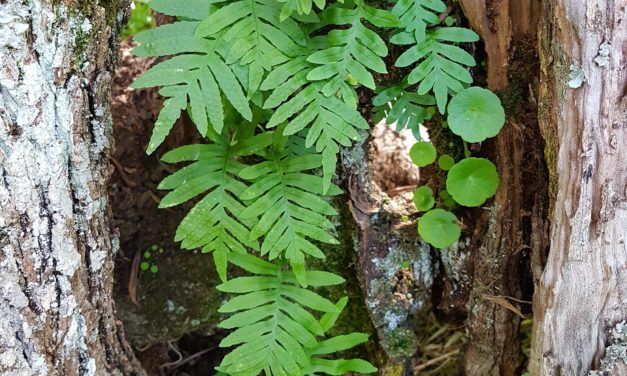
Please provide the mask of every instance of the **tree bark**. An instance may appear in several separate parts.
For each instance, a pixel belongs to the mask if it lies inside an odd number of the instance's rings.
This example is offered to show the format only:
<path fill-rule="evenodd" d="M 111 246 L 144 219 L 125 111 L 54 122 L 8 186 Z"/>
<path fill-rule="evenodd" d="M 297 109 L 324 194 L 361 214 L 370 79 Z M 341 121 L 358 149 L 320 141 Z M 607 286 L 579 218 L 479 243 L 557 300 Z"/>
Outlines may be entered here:
<path fill-rule="evenodd" d="M 111 172 L 108 158 L 111 147 L 110 84 L 118 47 L 118 35 L 129 2 L 91 1 L 4 0 L 0 2 L 0 152 L 0 248 L 0 375 L 126 375 L 142 373 L 116 319 L 111 292 L 113 284 L 112 257 L 117 249 L 117 237 L 113 229 L 107 194 L 107 182 Z"/>
<path fill-rule="evenodd" d="M 612 346 L 623 346 L 627 343 L 610 343 L 608 335 L 612 328 L 627 318 L 627 252 L 625 244 L 627 219 L 625 147 L 627 143 L 627 21 L 625 11 L 627 4 L 624 0 L 559 0 L 544 2 L 539 43 L 542 68 L 540 91 L 540 121 L 547 143 L 547 158 L 550 163 L 552 196 L 550 253 L 536 289 L 534 299 L 534 338 L 530 369 L 534 375 L 587 375 L 590 369 L 601 369 L 613 375 L 627 374 L 624 360 L 602 361 L 603 354 L 610 355 Z M 585 78 L 582 83 L 577 82 L 576 76 Z"/>
<path fill-rule="evenodd" d="M 471 27 L 481 35 L 487 57 L 487 86 L 499 95 L 507 113 L 506 125 L 496 138 L 482 147 L 496 163 L 499 172 L 500 186 L 492 207 L 481 215 L 470 247 L 475 269 L 469 272 L 472 276 L 472 290 L 470 294 L 468 317 L 466 321 L 469 338 L 463 361 L 465 373 L 469 375 L 520 375 L 524 361 L 519 334 L 520 314 L 494 301 L 493 296 L 504 297 L 516 310 L 525 311 L 518 301 L 523 298 L 524 291 L 531 282 L 526 280 L 531 255 L 539 255 L 546 251 L 545 218 L 548 199 L 546 187 L 546 170 L 542 155 L 544 147 L 537 120 L 533 86 L 537 84 L 538 70 L 536 47 L 536 32 L 540 6 L 540 0 L 460 0 L 462 7 Z"/>

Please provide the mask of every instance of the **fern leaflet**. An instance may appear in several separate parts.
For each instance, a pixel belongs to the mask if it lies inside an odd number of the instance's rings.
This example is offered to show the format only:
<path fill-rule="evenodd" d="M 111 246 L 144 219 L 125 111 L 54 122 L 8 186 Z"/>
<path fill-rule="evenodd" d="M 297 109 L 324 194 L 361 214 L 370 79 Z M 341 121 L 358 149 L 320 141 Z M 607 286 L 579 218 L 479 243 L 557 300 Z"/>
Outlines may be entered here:
<path fill-rule="evenodd" d="M 368 124 L 355 108 L 335 96 L 328 97 L 324 95 L 321 83 L 308 83 L 305 77 L 311 65 L 302 57 L 279 67 L 269 74 L 261 87 L 265 90 L 274 90 L 263 106 L 266 108 L 278 107 L 268 122 L 267 127 L 274 127 L 290 119 L 283 132 L 286 135 L 293 135 L 307 128 L 306 139 L 306 148 L 315 145 L 316 151 L 322 154 L 323 180 L 323 192 L 327 192 L 331 184 L 331 179 L 335 173 L 339 148 L 338 144 L 347 147 L 361 138 L 357 129 L 369 129 Z M 292 92 L 302 87 L 301 91 L 287 101 L 281 104 Z"/>
<path fill-rule="evenodd" d="M 251 239 L 264 238 L 261 248 L 261 255 L 268 254 L 270 261 L 284 256 L 290 263 L 298 279 L 303 285 L 307 284 L 305 269 L 305 254 L 318 258 L 324 258 L 323 252 L 307 238 L 329 244 L 337 244 L 337 240 L 328 233 L 334 226 L 326 217 L 338 214 L 333 207 L 320 197 L 322 190 L 322 178 L 304 172 L 322 167 L 322 157 L 318 154 L 296 155 L 289 146 L 284 149 L 271 148 L 266 157 L 267 160 L 256 165 L 247 167 L 240 172 L 240 177 L 255 182 L 240 195 L 242 200 L 251 201 L 250 205 L 239 215 L 244 219 L 258 219 L 251 231 Z M 330 196 L 342 192 L 333 184 L 329 190 Z"/>
<path fill-rule="evenodd" d="M 203 136 L 207 134 L 209 119 L 216 133 L 221 133 L 224 123 L 224 114 L 222 104 L 221 93 L 226 97 L 237 111 L 247 120 L 252 120 L 252 113 L 245 95 L 233 71 L 214 50 L 215 42 L 193 36 L 199 23 L 184 21 L 166 25 L 138 34 L 135 39 L 143 44 L 132 51 L 136 56 L 160 56 L 177 55 L 153 67 L 134 82 L 133 87 L 138 88 L 161 86 L 160 94 L 167 98 L 155 126 L 147 152 L 152 153 L 163 141 L 180 115 L 180 111 L 188 107 L 188 98 L 191 117 L 198 130 Z"/>
<path fill-rule="evenodd" d="M 466 85 L 472 83 L 472 78 L 466 67 L 471 67 L 475 65 L 475 60 L 470 54 L 458 47 L 444 42 L 473 42 L 479 40 L 479 36 L 471 30 L 457 27 L 442 27 L 427 31 L 426 40 L 411 47 L 397 59 L 396 66 L 401 67 L 409 66 L 417 61 L 421 61 L 407 77 L 409 84 L 420 83 L 416 92 L 420 95 L 427 94 L 430 90 L 434 91 L 439 111 L 444 113 L 448 99 L 449 93 L 454 94 L 464 89 Z M 402 33 L 393 37 L 392 42 L 400 44 L 415 43 L 415 38 L 412 34 Z"/>
<path fill-rule="evenodd" d="M 427 27 L 433 25 L 437 24 L 441 21 L 435 12 L 444 12 L 446 9 L 446 4 L 440 0 L 398 0 L 392 9 L 392 13 L 400 19 L 400 25 L 407 33 L 413 33 L 415 40 L 419 43 L 425 40 Z"/>
<path fill-rule="evenodd" d="M 375 119 L 378 122 L 385 118 L 388 125 L 396 123 L 396 131 L 400 131 L 404 129 L 409 128 L 413 133 L 416 139 L 420 139 L 419 132 L 419 126 L 422 122 L 431 118 L 435 111 L 432 106 L 436 104 L 434 96 L 428 95 L 418 95 L 417 93 L 406 91 L 406 85 L 397 85 L 382 90 L 373 100 Z"/>
<path fill-rule="evenodd" d="M 238 346 L 223 359 L 217 370 L 232 375 L 243 375 L 257 376 L 262 370 L 267 375 L 294 375 L 324 372 L 337 375 L 341 372 L 366 370 L 372 372 L 377 369 L 367 362 L 358 360 L 342 360 L 330 361 L 317 356 L 340 349 L 350 348 L 364 341 L 364 335 L 359 333 L 337 337 L 319 343 L 316 337 L 322 336 L 332 325 L 346 303 L 345 298 L 336 305 L 312 291 L 299 286 L 296 276 L 292 272 L 284 270 L 280 264 L 273 264 L 248 254 L 235 254 L 231 260 L 234 264 L 254 274 L 255 276 L 235 278 L 218 286 L 219 290 L 238 295 L 221 306 L 220 312 L 233 314 L 220 324 L 221 328 L 236 329 L 220 343 L 221 347 Z M 342 278 L 331 273 L 319 271 L 307 271 L 306 276 L 311 286 L 316 287 L 337 285 L 344 282 Z M 310 311 L 325 313 L 320 321 Z"/>
<path fill-rule="evenodd" d="M 235 158 L 249 155 L 268 146 L 272 141 L 272 134 L 267 132 L 252 137 L 252 128 L 242 126 L 231 140 L 223 135 L 213 135 L 214 143 L 183 146 L 165 154 L 162 159 L 167 163 L 194 162 L 164 179 L 158 188 L 171 191 L 160 201 L 160 207 L 165 208 L 180 204 L 201 194 L 208 192 L 191 210 L 180 224 L 177 230 L 175 240 L 182 242 L 181 247 L 185 249 L 201 248 L 204 253 L 212 252 L 218 272 L 222 280 L 226 280 L 226 275 L 228 256 L 231 251 L 245 253 L 247 248 L 259 249 L 258 243 L 250 238 L 251 222 L 240 218 L 245 208 L 239 198 L 247 187 L 236 178 L 245 166 Z"/>
<path fill-rule="evenodd" d="M 380 73 L 388 73 L 383 59 L 388 53 L 386 44 L 380 36 L 365 26 L 360 20 L 364 19 L 376 26 L 386 28 L 398 26 L 398 19 L 388 11 L 377 9 L 364 4 L 362 0 L 357 0 L 352 4 L 344 5 L 336 3 L 321 13 L 321 22 L 318 26 L 331 24 L 344 26 L 348 24 L 349 28 L 336 29 L 329 32 L 326 39 L 329 47 L 315 52 L 309 56 L 308 61 L 319 66 L 309 72 L 307 78 L 312 81 L 327 81 L 323 89 L 324 96 L 335 95 L 342 90 L 341 86 L 346 85 L 347 80 L 351 85 L 360 84 L 374 90 L 375 86 L 374 78 L 369 70 Z"/>
<path fill-rule="evenodd" d="M 280 6 L 275 0 L 241 0 L 227 3 L 201 22 L 196 32 L 197 37 L 219 39 L 228 46 L 225 58 L 228 65 L 237 62 L 248 67 L 248 94 L 256 93 L 266 71 L 270 71 L 272 67 L 288 60 L 299 47 L 305 45 L 305 34 L 294 20 L 288 17 L 281 21 L 281 11 Z"/>

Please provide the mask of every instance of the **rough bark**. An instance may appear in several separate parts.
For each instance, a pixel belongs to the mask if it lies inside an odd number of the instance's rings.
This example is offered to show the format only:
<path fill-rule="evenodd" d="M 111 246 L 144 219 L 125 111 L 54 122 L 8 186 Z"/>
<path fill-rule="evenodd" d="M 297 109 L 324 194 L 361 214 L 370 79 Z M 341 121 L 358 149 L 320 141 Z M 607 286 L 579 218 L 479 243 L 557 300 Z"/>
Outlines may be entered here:
<path fill-rule="evenodd" d="M 473 269 L 469 272 L 472 276 L 472 290 L 470 294 L 468 317 L 466 321 L 469 338 L 463 361 L 465 373 L 469 375 L 520 375 L 524 359 L 521 349 L 519 330 L 520 318 L 518 314 L 495 302 L 493 296 L 504 297 L 518 310 L 525 311 L 516 300 L 523 298 L 524 291 L 532 282 L 526 279 L 530 256 L 543 254 L 546 248 L 545 213 L 547 201 L 545 165 L 542 156 L 543 146 L 535 111 L 533 84 L 537 82 L 538 68 L 535 50 L 536 30 L 540 4 L 540 0 L 461 0 L 460 2 L 472 28 L 481 35 L 487 56 L 487 86 L 499 94 L 507 113 L 506 125 L 495 140 L 482 147 L 496 162 L 500 178 L 500 186 L 491 209 L 482 213 L 477 223 L 471 246 Z"/>
<path fill-rule="evenodd" d="M 118 247 L 107 199 L 107 182 L 111 172 L 108 159 L 111 146 L 111 118 L 108 105 L 112 72 L 117 56 L 118 34 L 128 3 L 107 1 L 83 2 L 33 0 L 29 1 L 5 0 L 0 3 L 0 144 L 0 248 L 0 375 L 127 375 L 141 372 L 117 322 L 111 292 L 113 284 L 113 256 Z"/>
<path fill-rule="evenodd" d="M 546 155 L 550 162 L 552 185 L 551 246 L 546 265 L 539 279 L 534 298 L 534 341 L 532 349 L 531 370 L 534 375 L 586 375 L 590 369 L 597 369 L 603 362 L 603 370 L 612 375 L 627 374 L 627 367 L 621 358 L 614 364 L 600 361 L 604 355 L 612 355 L 612 346 L 626 345 L 609 341 L 608 335 L 616 325 L 627 318 L 627 252 L 625 244 L 627 219 L 625 147 L 627 143 L 627 23 L 624 0 L 559 0 L 544 2 L 540 42 L 542 73 L 540 89 L 540 121 L 547 143 Z M 572 78 L 582 73 L 586 80 L 580 85 Z"/>

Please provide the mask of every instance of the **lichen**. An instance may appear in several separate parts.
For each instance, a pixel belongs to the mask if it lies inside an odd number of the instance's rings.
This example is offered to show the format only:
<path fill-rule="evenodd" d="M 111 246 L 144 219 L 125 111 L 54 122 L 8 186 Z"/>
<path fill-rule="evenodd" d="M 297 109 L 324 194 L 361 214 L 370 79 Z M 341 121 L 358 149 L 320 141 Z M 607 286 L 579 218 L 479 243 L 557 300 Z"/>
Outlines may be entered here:
<path fill-rule="evenodd" d="M 609 337 L 609 346 L 606 347 L 604 356 L 601 360 L 601 365 L 599 370 L 590 371 L 589 376 L 606 376 L 619 374 L 625 370 L 625 366 L 627 366 L 627 325 L 625 319 L 610 330 Z"/>
<path fill-rule="evenodd" d="M 220 318 L 217 312 L 221 297 L 215 287 L 219 282 L 211 256 L 194 252 L 185 252 L 177 249 L 153 254 L 150 262 L 158 266 L 158 272 L 139 271 L 138 306 L 124 300 L 117 300 L 119 317 L 124 323 L 126 337 L 135 345 L 141 348 L 156 343 L 166 342 L 192 331 L 212 333 Z"/>

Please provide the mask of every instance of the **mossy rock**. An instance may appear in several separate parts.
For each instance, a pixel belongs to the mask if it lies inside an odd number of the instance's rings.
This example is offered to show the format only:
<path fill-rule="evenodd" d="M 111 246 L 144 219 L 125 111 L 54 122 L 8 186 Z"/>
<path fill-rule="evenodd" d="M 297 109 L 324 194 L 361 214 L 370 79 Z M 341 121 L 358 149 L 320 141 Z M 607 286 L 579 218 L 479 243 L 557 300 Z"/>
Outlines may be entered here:
<path fill-rule="evenodd" d="M 150 266 L 143 271 L 140 266 L 137 291 L 137 306 L 128 299 L 118 299 L 118 316 L 123 322 L 127 339 L 139 349 L 153 344 L 166 342 L 191 332 L 212 333 L 219 319 L 217 311 L 220 303 L 219 291 L 215 288 L 219 281 L 211 256 L 206 254 L 177 250 L 171 250 L 161 253 L 153 251 L 148 259 L 142 254 L 140 263 L 146 263 Z M 158 271 L 150 270 L 152 266 L 157 266 Z"/>

